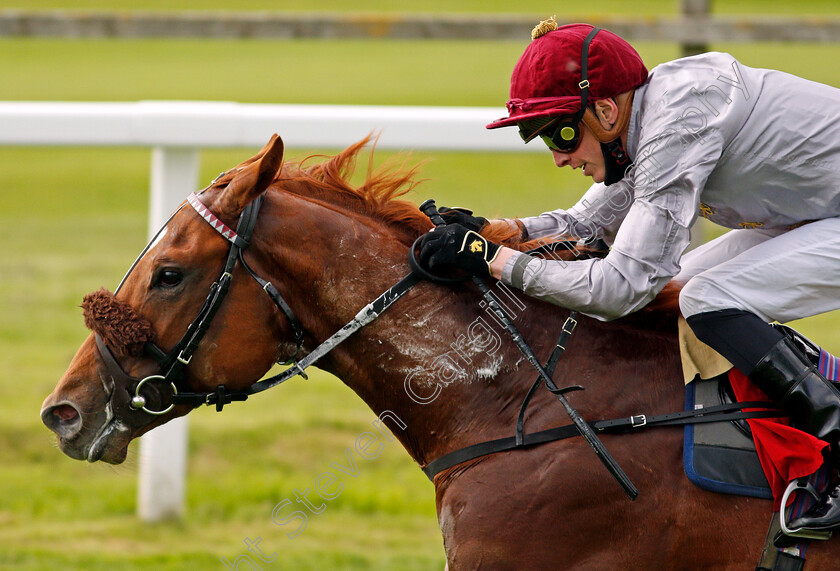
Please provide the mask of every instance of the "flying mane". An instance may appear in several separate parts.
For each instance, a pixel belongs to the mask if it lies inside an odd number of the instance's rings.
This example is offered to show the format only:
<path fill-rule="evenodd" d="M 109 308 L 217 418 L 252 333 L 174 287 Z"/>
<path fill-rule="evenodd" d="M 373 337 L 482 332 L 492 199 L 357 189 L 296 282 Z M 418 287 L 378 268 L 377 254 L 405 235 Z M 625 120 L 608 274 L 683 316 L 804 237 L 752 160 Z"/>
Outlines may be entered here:
<path fill-rule="evenodd" d="M 396 165 L 390 160 L 378 168 L 373 167 L 374 149 L 369 154 L 367 169 L 363 181 L 357 185 L 351 179 L 356 173 L 357 159 L 374 138 L 370 135 L 334 156 L 313 155 L 298 162 L 286 163 L 275 182 L 280 183 L 284 191 L 292 193 L 311 201 L 322 202 L 382 222 L 394 230 L 408 244 L 433 226 L 428 218 L 420 212 L 416 205 L 400 198 L 417 187 L 421 181 L 417 178 L 418 166 L 408 168 L 404 162 Z M 326 158 L 323 162 L 308 166 L 310 160 Z"/>
<path fill-rule="evenodd" d="M 432 224 L 414 203 L 400 198 L 416 188 L 423 181 L 418 178 L 419 166 L 407 167 L 405 162 L 387 161 L 378 168 L 374 168 L 373 160 L 375 141 L 369 157 L 364 180 L 358 185 L 351 180 L 356 173 L 357 161 L 363 150 L 374 140 L 371 135 L 331 157 L 313 155 L 299 162 L 286 164 L 275 182 L 282 184 L 283 190 L 305 198 L 326 203 L 382 222 L 390 227 L 408 244 L 432 228 Z M 483 234 L 492 240 L 519 249 L 521 241 L 512 228 L 494 227 L 485 230 Z M 325 157 L 323 162 L 308 166 L 309 160 Z"/>

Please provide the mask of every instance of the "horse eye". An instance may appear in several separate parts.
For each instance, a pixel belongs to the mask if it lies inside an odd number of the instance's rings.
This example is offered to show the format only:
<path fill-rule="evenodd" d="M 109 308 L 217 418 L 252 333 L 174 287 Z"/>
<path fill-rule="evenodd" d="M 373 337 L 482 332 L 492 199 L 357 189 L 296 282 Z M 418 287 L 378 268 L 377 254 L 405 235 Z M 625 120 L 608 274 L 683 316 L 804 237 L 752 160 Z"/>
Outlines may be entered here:
<path fill-rule="evenodd" d="M 164 269 L 159 274 L 157 280 L 157 285 L 165 287 L 173 287 L 179 285 L 181 282 L 183 277 L 181 272 L 173 269 Z"/>

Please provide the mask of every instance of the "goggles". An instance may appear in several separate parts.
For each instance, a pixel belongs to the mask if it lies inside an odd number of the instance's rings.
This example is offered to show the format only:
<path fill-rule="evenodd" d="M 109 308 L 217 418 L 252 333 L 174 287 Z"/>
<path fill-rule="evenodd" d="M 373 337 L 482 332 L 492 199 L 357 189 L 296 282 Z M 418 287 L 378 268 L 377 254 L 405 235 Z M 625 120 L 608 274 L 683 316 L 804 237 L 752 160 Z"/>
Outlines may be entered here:
<path fill-rule="evenodd" d="M 520 136 L 526 144 L 535 138 L 539 136 L 551 150 L 567 153 L 572 153 L 579 147 L 581 139 L 580 125 L 576 115 L 556 118 L 538 118 L 518 123 Z"/>

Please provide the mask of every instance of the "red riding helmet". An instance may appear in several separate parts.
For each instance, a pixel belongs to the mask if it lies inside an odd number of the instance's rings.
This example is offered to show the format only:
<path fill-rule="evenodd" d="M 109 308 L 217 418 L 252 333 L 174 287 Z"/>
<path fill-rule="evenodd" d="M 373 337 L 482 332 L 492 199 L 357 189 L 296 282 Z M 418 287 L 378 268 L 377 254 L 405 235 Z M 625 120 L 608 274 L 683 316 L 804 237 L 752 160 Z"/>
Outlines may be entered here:
<path fill-rule="evenodd" d="M 587 24 L 571 24 L 558 27 L 552 18 L 538 25 L 532 34 L 533 39 L 514 68 L 511 81 L 510 99 L 507 103 L 508 116 L 487 125 L 488 129 L 510 126 L 526 119 L 576 114 L 580 109 L 582 88 L 581 84 L 582 56 L 585 41 L 594 27 Z M 647 79 L 648 71 L 636 50 L 622 38 L 606 30 L 600 30 L 591 38 L 588 48 L 588 100 L 592 102 L 630 91 L 643 84 Z"/>

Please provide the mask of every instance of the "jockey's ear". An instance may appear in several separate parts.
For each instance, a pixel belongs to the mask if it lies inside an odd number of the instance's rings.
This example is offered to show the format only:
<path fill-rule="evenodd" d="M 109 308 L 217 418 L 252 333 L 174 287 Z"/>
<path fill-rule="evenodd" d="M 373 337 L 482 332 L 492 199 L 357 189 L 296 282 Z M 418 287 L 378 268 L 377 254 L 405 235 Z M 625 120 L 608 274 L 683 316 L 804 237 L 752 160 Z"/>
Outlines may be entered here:
<path fill-rule="evenodd" d="M 596 115 L 602 126 L 607 131 L 611 129 L 617 120 L 619 112 L 618 106 L 612 98 L 608 98 L 597 101 L 594 105 Z"/>
<path fill-rule="evenodd" d="M 217 207 L 220 214 L 232 218 L 238 217 L 244 207 L 260 195 L 265 192 L 275 179 L 283 164 L 284 145 L 282 139 L 275 133 L 263 148 L 252 160 L 247 162 L 229 183 L 222 193 L 218 200 Z"/>

